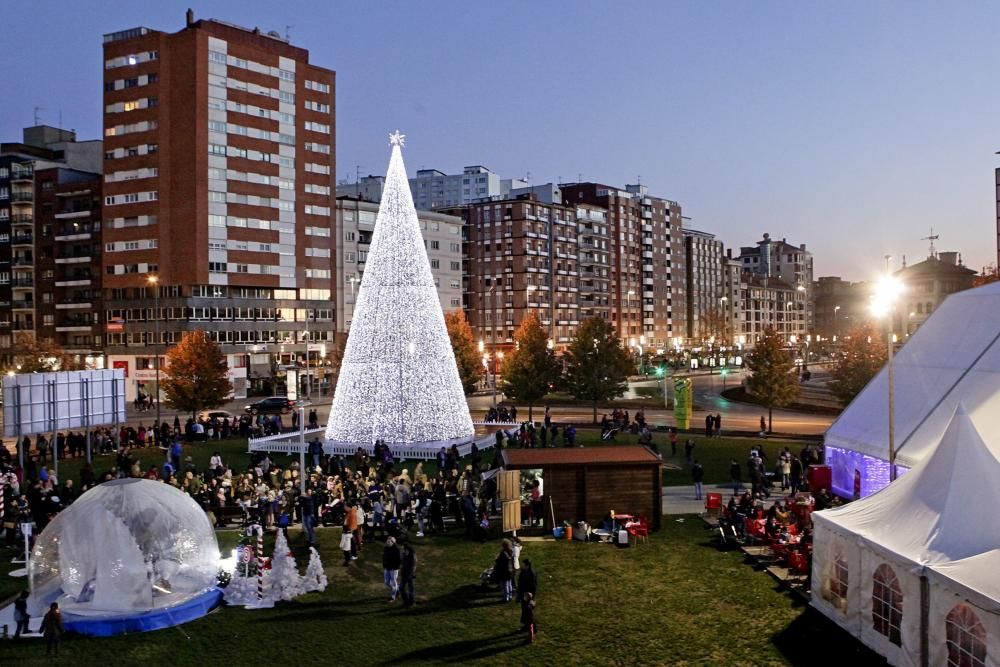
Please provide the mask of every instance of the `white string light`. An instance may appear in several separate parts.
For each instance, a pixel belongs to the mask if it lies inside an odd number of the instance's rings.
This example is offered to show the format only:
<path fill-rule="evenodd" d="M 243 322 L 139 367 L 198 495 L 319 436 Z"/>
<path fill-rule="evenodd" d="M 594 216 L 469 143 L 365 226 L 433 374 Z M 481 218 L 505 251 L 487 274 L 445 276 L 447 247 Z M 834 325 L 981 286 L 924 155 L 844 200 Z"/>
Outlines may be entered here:
<path fill-rule="evenodd" d="M 378 438 L 391 445 L 472 439 L 474 431 L 427 255 L 401 154 L 402 135 L 396 132 L 385 184 L 357 299 L 326 433 L 327 440 L 369 446 Z"/>

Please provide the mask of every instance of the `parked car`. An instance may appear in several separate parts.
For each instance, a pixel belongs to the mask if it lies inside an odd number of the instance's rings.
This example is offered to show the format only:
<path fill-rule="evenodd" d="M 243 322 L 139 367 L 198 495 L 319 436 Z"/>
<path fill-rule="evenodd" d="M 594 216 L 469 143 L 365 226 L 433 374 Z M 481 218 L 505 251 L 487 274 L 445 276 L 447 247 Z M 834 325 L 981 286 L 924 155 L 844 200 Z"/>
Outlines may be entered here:
<path fill-rule="evenodd" d="M 234 416 L 231 412 L 224 410 L 204 410 L 199 413 L 198 418 L 199 420 L 210 421 L 214 418 L 220 420 L 229 420 Z"/>
<path fill-rule="evenodd" d="M 248 405 L 245 409 L 247 413 L 252 415 L 263 414 L 288 414 L 294 407 L 294 402 L 284 397 L 276 397 L 265 398 Z"/>

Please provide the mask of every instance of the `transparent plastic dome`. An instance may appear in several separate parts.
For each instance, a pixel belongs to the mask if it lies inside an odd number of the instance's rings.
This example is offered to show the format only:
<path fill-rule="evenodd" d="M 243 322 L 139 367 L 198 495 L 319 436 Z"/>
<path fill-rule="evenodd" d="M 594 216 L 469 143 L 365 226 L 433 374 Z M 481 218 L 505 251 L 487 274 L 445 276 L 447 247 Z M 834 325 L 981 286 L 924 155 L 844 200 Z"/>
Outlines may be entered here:
<path fill-rule="evenodd" d="M 30 570 L 34 607 L 45 607 L 50 601 L 58 601 L 66 612 L 81 615 L 139 613 L 180 604 L 215 586 L 220 555 L 214 530 L 205 513 L 192 498 L 171 486 L 152 480 L 126 479 L 104 483 L 86 492 L 69 507 L 58 514 L 37 539 L 33 548 Z"/>

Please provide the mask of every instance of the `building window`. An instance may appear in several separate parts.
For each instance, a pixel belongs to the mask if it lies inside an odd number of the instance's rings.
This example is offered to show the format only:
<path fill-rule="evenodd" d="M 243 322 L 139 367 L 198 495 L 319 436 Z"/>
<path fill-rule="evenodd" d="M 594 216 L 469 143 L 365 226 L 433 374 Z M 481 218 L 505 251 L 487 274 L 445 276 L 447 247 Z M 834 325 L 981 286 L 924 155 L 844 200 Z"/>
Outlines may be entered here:
<path fill-rule="evenodd" d="M 946 643 L 948 655 L 948 667 L 985 667 L 987 654 L 986 643 L 986 631 L 975 612 L 967 604 L 961 603 L 953 607 L 945 619 L 946 633 Z"/>
<path fill-rule="evenodd" d="M 900 630 L 902 615 L 902 605 L 903 597 L 900 584 L 891 566 L 883 563 L 876 570 L 873 576 L 872 607 L 873 629 L 885 636 L 894 644 L 901 646 Z"/>
<path fill-rule="evenodd" d="M 440 261 L 436 259 L 433 259 L 429 262 L 431 262 L 431 268 L 434 269 L 439 269 L 440 267 Z"/>

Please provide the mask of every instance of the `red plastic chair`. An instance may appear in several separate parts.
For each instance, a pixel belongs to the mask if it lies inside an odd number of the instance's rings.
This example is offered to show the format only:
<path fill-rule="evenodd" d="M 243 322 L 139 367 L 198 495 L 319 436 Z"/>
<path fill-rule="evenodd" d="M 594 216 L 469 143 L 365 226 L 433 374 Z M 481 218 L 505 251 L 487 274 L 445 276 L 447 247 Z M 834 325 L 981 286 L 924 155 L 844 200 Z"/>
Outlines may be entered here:
<path fill-rule="evenodd" d="M 789 566 L 792 571 L 799 574 L 808 574 L 808 559 L 806 555 L 800 551 L 793 551 L 789 553 Z"/>
<path fill-rule="evenodd" d="M 637 545 L 640 538 L 642 539 L 644 543 L 648 542 L 648 525 L 640 518 L 639 520 L 628 525 L 626 529 L 631 538 L 634 538 Z"/>

